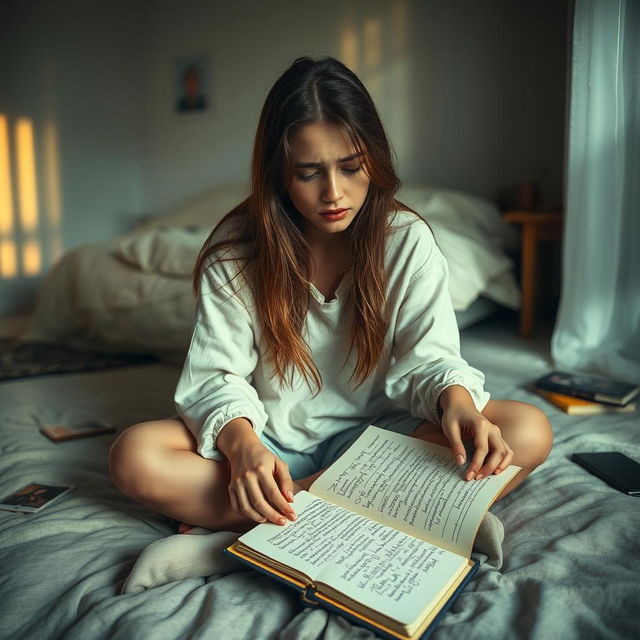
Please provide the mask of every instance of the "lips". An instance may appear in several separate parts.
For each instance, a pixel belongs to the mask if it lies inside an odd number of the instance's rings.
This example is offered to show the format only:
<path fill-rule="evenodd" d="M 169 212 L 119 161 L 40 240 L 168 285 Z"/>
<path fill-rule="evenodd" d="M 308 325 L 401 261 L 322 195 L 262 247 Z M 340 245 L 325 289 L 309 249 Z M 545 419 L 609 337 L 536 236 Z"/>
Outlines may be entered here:
<path fill-rule="evenodd" d="M 323 215 L 335 215 L 339 214 L 348 210 L 348 208 L 341 208 L 343 209 L 338 209 L 321 211 L 320 214 Z"/>
<path fill-rule="evenodd" d="M 319 213 L 325 220 L 331 222 L 343 220 L 346 216 L 346 212 L 348 211 L 348 208 L 343 208 L 341 209 L 327 210 Z"/>

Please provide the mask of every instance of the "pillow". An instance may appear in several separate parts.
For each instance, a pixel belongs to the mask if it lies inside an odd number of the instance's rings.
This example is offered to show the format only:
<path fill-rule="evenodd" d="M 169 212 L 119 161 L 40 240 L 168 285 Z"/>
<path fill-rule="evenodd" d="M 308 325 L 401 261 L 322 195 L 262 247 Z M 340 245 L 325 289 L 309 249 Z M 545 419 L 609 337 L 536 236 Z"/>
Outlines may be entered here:
<path fill-rule="evenodd" d="M 172 361 L 183 360 L 190 341 L 195 305 L 190 277 L 170 277 L 134 268 L 114 256 L 110 245 L 105 243 L 78 247 L 66 253 L 48 273 L 39 290 L 35 309 L 21 337 L 25 340 L 46 341 L 60 341 L 79 348 L 103 348 L 109 351 L 151 353 Z"/>
<path fill-rule="evenodd" d="M 231 210 L 247 198 L 249 191 L 247 186 L 240 184 L 228 184 L 215 187 L 184 203 L 159 215 L 146 220 L 138 227 L 138 231 L 148 231 L 155 228 L 164 227 L 195 227 L 205 229 L 211 229 Z"/>
<path fill-rule="evenodd" d="M 419 186 L 406 186 L 398 193 L 398 199 L 414 209 L 428 222 L 434 233 L 437 242 L 449 265 L 449 289 L 455 311 L 464 311 L 481 295 L 514 309 L 520 307 L 519 290 L 513 274 L 513 263 L 503 250 L 518 244 L 517 231 L 502 219 L 496 206 L 487 200 L 464 193 Z"/>
<path fill-rule="evenodd" d="M 455 225 L 457 231 L 469 236 L 482 238 L 485 242 L 503 249 L 512 250 L 519 248 L 519 236 L 517 230 L 512 225 L 505 222 L 495 204 L 484 198 L 455 190 L 446 190 L 417 185 L 406 185 L 400 190 L 398 197 L 401 201 L 410 206 L 423 216 L 430 221 L 442 220 Z"/>
<path fill-rule="evenodd" d="M 194 267 L 197 256 L 209 233 L 209 229 L 157 228 L 153 228 L 147 231 L 128 235 L 115 242 L 113 249 L 114 254 L 129 264 L 145 272 L 153 272 L 165 275 L 190 277 Z"/>

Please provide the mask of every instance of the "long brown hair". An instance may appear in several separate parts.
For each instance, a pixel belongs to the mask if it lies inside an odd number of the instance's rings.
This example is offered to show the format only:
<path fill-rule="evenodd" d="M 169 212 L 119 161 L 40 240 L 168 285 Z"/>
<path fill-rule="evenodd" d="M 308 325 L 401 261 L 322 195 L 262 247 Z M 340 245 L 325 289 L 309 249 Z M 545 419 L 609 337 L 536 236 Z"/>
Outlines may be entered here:
<path fill-rule="evenodd" d="M 290 146 L 291 136 L 299 127 L 320 121 L 336 124 L 346 132 L 357 152 L 363 152 L 364 169 L 371 180 L 365 202 L 347 230 L 350 285 L 351 320 L 349 357 L 355 349 L 357 359 L 350 379 L 360 385 L 373 372 L 382 352 L 388 325 L 385 301 L 386 280 L 384 260 L 390 213 L 395 210 L 413 210 L 393 198 L 401 183 L 395 171 L 390 144 L 370 94 L 356 75 L 339 61 L 330 57 L 316 60 L 304 56 L 297 59 L 275 83 L 267 95 L 259 120 L 253 148 L 250 196 L 226 215 L 213 231 L 199 254 L 194 271 L 194 288 L 197 296 L 202 271 L 208 258 L 222 249 L 245 244 L 250 249 L 241 269 L 253 293 L 265 343 L 266 353 L 281 384 L 293 382 L 293 373 L 296 369 L 310 387 L 312 382 L 319 392 L 322 385 L 321 377 L 302 334 L 310 298 L 309 279 L 311 260 L 308 246 L 301 228 L 301 216 L 294 207 L 287 193 L 293 174 Z M 212 242 L 217 228 L 232 217 L 238 222 L 234 238 Z"/>

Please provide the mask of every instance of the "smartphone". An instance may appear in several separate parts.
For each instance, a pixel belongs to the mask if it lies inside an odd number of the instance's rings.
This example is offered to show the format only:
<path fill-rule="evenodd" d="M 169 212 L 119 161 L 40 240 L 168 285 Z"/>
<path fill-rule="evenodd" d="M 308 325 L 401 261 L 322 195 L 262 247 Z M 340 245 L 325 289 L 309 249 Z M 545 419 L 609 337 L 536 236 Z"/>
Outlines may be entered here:
<path fill-rule="evenodd" d="M 615 488 L 631 496 L 640 496 L 640 464 L 620 452 L 599 452 L 597 453 L 576 453 L 572 455 L 572 460 L 583 467 Z"/>

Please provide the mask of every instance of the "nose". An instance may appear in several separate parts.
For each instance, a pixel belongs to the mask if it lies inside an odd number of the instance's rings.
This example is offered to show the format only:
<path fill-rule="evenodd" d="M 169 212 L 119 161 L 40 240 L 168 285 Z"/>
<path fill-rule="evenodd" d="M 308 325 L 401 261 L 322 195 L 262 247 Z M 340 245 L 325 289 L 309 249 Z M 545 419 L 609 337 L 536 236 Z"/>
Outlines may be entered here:
<path fill-rule="evenodd" d="M 328 171 L 322 194 L 322 198 L 324 202 L 329 203 L 337 202 L 343 198 L 343 193 L 337 172 L 335 171 Z"/>

